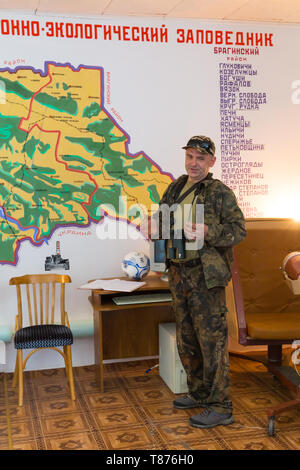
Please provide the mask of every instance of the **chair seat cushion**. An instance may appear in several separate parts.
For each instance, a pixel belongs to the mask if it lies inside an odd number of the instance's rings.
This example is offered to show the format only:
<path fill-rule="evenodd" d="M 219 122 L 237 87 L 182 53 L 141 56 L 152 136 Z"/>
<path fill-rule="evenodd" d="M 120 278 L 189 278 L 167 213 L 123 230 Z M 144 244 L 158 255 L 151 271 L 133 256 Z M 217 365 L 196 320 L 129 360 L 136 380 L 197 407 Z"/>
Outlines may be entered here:
<path fill-rule="evenodd" d="M 39 325 L 27 327 L 17 330 L 14 339 L 14 344 L 16 349 L 27 349 L 36 348 L 53 347 L 69 345 L 73 344 L 73 336 L 71 330 L 67 327 L 63 325 L 48 324 L 44 325 Z"/>
<path fill-rule="evenodd" d="M 246 313 L 246 319 L 248 334 L 251 338 L 269 340 L 273 339 L 278 340 L 282 339 L 287 340 L 300 339 L 300 312 L 293 313 L 289 312 L 283 312 L 279 313 Z"/>

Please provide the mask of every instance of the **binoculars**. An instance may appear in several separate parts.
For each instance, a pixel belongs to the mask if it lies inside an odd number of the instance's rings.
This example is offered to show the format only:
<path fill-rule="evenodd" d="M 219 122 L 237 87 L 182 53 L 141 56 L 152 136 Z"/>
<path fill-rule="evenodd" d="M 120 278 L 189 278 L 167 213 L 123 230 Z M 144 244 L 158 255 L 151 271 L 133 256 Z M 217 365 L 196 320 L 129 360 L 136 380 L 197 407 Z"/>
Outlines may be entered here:
<path fill-rule="evenodd" d="M 183 230 L 179 230 L 175 232 L 172 229 L 170 232 L 170 242 L 168 248 L 168 258 L 171 259 L 181 259 L 185 258 L 186 254 L 185 247 L 185 236 Z"/>

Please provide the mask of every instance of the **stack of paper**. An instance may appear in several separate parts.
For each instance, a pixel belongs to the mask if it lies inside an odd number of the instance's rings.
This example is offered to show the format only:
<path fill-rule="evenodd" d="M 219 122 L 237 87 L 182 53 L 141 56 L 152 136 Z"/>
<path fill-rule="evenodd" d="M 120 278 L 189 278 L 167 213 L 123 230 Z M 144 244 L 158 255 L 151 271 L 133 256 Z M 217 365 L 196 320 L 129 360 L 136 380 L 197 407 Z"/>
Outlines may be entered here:
<path fill-rule="evenodd" d="M 83 285 L 78 288 L 81 289 L 86 289 L 90 290 L 95 289 L 103 290 L 112 291 L 131 292 L 146 284 L 145 282 L 133 281 L 126 281 L 118 279 L 105 280 L 99 279 Z"/>
<path fill-rule="evenodd" d="M 0 364 L 6 364 L 6 346 L 4 341 L 2 340 L 0 340 Z"/>

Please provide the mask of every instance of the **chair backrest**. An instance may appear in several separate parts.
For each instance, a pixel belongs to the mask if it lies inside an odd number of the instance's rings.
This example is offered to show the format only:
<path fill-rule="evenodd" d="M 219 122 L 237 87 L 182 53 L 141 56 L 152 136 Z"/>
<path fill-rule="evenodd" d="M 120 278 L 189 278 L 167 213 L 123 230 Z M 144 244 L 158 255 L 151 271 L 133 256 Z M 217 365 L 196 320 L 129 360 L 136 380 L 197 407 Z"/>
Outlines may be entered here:
<path fill-rule="evenodd" d="M 9 284 L 16 286 L 17 294 L 18 316 L 18 327 L 33 326 L 33 325 L 58 323 L 65 324 L 65 284 L 71 282 L 71 278 L 67 275 L 49 274 L 34 274 L 32 275 L 26 275 L 18 277 L 14 277 L 10 279 Z M 60 318 L 54 315 L 60 311 Z"/>
<path fill-rule="evenodd" d="M 232 286 L 229 286 L 227 296 L 229 300 L 234 292 L 234 304 L 232 308 L 237 315 L 230 315 L 231 328 L 237 333 L 240 344 L 246 344 L 247 328 L 247 313 L 253 313 L 300 312 L 300 296 L 295 296 L 287 285 L 281 270 L 283 260 L 288 253 L 294 251 L 300 251 L 300 222 L 292 219 L 248 219 L 246 222 L 247 236 L 240 244 L 235 247 L 235 262 L 233 268 Z"/>

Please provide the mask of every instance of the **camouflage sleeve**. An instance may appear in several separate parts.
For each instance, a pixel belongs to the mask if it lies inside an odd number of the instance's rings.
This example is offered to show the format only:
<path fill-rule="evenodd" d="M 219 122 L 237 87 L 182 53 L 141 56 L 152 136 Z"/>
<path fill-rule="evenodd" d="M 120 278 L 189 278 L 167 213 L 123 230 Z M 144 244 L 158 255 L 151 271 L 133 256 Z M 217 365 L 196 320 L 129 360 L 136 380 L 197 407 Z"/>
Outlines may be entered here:
<path fill-rule="evenodd" d="M 244 239 L 246 235 L 245 222 L 243 214 L 238 205 L 238 203 L 234 194 L 228 187 L 226 190 L 222 192 L 223 200 L 221 214 L 221 223 L 212 223 L 208 225 L 208 230 L 204 240 L 210 245 L 217 247 L 230 247 L 236 245 Z"/>
<path fill-rule="evenodd" d="M 174 184 L 174 182 L 170 183 L 169 185 L 163 194 L 160 200 L 159 205 L 161 205 L 167 203 L 169 196 L 169 194 Z"/>

